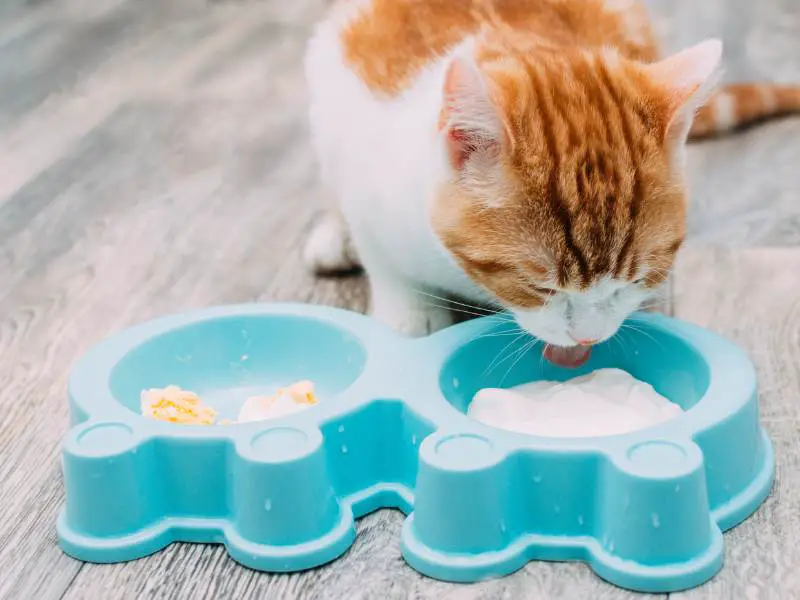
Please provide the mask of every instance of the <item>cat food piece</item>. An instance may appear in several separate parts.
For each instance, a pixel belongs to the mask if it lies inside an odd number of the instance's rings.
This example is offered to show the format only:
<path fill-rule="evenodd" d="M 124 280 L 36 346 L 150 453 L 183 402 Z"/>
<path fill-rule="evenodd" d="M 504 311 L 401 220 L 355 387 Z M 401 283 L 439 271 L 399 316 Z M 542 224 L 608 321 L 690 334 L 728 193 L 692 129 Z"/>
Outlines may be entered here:
<path fill-rule="evenodd" d="M 485 388 L 476 393 L 468 410 L 468 416 L 493 427 L 527 434 L 551 437 L 584 437 L 622 434 L 652 426 L 682 414 L 681 408 L 663 397 L 648 384 L 619 369 L 602 369 L 564 382 L 537 381 L 506 389 Z"/>
<path fill-rule="evenodd" d="M 188 390 L 184 390 L 177 386 L 172 385 L 162 389 L 156 388 L 141 391 L 141 411 L 144 416 L 158 420 L 181 424 L 204 425 L 213 425 L 217 416 L 216 411 L 203 403 L 197 394 Z"/>
<path fill-rule="evenodd" d="M 247 399 L 240 411 L 238 417 L 238 422 L 248 422 L 272 419 L 304 410 L 319 402 L 314 393 L 314 384 L 310 381 L 305 380 L 293 384 L 287 387 L 278 389 L 276 393 L 270 396 L 256 396 Z"/>

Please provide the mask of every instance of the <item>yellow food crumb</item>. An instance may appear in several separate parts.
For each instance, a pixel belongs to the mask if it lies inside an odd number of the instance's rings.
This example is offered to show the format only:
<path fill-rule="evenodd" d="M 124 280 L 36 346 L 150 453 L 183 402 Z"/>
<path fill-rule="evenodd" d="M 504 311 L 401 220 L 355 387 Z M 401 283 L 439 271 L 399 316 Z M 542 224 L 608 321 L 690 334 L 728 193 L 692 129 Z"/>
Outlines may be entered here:
<path fill-rule="evenodd" d="M 202 402 L 196 393 L 184 390 L 177 386 L 172 385 L 162 389 L 156 388 L 144 390 L 141 394 L 141 411 L 144 416 L 155 419 L 168 422 L 182 424 L 211 425 L 215 422 L 217 415 L 216 411 Z"/>
<path fill-rule="evenodd" d="M 278 410 L 278 415 L 293 412 L 301 408 L 292 409 L 292 406 L 303 405 L 316 405 L 319 401 L 314 392 L 314 385 L 311 381 L 303 380 L 277 390 L 273 395 L 249 398 L 240 412 L 238 420 L 222 419 L 216 423 L 217 411 L 203 403 L 197 394 L 174 385 L 161 388 L 146 389 L 141 392 L 141 411 L 144 416 L 158 420 L 180 424 L 209 425 L 232 425 L 237 423 L 264 419 L 263 413 L 272 407 Z"/>
<path fill-rule="evenodd" d="M 289 395 L 296 403 L 313 405 L 319 403 L 314 393 L 314 386 L 312 382 L 307 380 L 303 380 L 295 383 L 285 388 L 279 388 L 274 396 Z"/>

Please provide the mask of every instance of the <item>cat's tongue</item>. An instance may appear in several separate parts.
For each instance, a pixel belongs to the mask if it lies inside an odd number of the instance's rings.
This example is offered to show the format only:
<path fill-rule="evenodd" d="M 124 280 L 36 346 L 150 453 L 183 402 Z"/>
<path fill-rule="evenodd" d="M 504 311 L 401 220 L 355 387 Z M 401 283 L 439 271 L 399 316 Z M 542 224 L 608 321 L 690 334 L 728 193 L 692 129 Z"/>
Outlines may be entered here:
<path fill-rule="evenodd" d="M 548 344 L 544 350 L 544 357 L 553 364 L 566 368 L 576 368 L 582 365 L 588 360 L 591 353 L 591 346 L 578 346 L 566 347 L 556 346 Z"/>

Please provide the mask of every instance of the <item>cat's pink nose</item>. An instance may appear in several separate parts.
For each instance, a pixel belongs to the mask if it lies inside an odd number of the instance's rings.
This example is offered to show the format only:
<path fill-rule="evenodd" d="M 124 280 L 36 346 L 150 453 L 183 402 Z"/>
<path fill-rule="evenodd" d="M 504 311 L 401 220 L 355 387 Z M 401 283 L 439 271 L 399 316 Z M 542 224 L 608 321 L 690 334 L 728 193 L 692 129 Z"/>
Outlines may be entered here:
<path fill-rule="evenodd" d="M 591 346 L 597 343 L 598 339 L 576 339 L 576 342 L 581 346 Z"/>

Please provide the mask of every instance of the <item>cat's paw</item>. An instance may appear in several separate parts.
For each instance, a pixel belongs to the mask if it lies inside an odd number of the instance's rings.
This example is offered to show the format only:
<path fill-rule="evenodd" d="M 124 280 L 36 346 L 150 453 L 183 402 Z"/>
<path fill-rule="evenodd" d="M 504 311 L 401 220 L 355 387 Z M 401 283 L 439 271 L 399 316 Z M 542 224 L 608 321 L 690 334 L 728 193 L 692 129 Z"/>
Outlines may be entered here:
<path fill-rule="evenodd" d="M 361 267 L 359 259 L 351 240 L 349 232 L 345 223 L 339 216 L 329 213 L 324 216 L 313 229 L 306 243 L 303 254 L 306 265 L 315 273 L 321 275 L 343 273 L 355 270 Z"/>
<path fill-rule="evenodd" d="M 400 334 L 410 337 L 420 337 L 434 333 L 451 325 L 455 322 L 453 313 L 445 308 L 422 306 L 412 306 L 401 308 L 397 306 L 391 307 L 376 306 L 372 311 L 372 317 L 381 322 Z"/>

